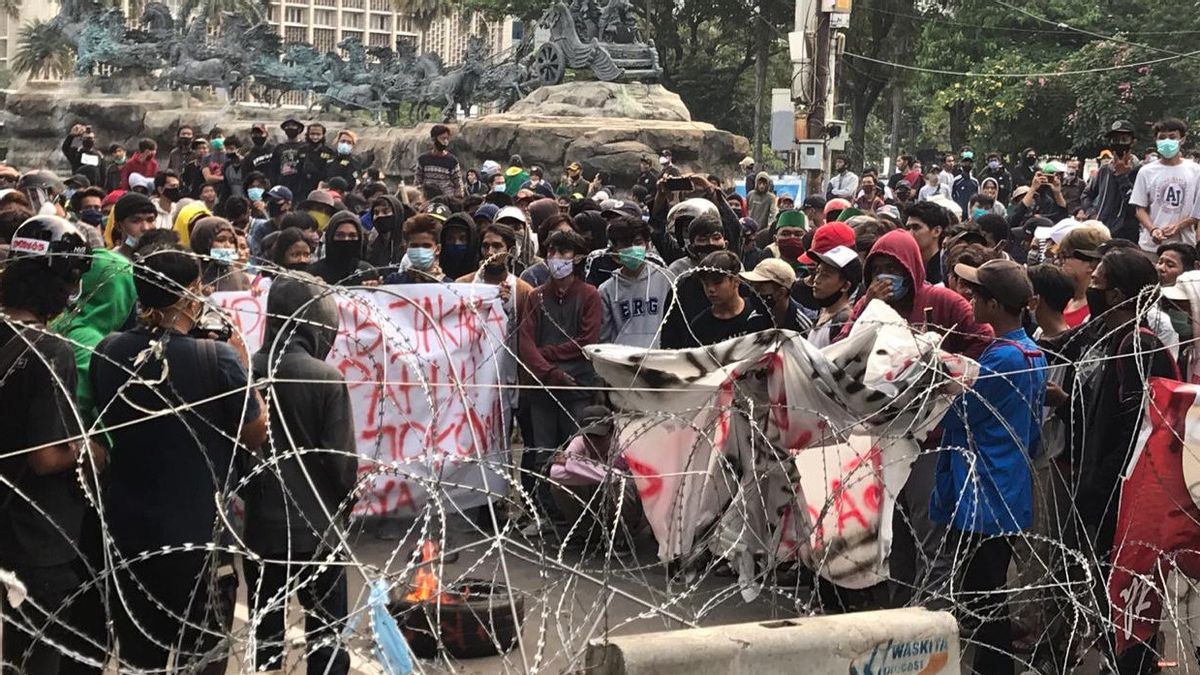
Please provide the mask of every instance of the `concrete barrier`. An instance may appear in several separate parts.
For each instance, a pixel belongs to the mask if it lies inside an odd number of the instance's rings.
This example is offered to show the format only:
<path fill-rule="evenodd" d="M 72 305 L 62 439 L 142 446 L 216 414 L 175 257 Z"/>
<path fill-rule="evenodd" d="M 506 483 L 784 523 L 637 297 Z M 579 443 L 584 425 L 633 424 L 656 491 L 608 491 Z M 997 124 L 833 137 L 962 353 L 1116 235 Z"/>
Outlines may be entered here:
<path fill-rule="evenodd" d="M 800 618 L 596 639 L 589 643 L 585 659 L 587 675 L 699 675 L 711 673 L 734 675 L 808 674 L 867 675 L 947 675 L 961 672 L 957 622 L 950 613 L 911 608 L 828 616 Z"/>

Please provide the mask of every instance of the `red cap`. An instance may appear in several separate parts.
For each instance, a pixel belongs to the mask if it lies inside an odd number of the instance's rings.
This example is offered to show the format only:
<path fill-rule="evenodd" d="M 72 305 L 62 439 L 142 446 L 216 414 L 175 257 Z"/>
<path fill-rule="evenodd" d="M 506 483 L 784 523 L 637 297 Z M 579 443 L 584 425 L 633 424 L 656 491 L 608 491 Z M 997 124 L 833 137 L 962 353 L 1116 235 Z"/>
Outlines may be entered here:
<path fill-rule="evenodd" d="M 127 191 L 118 189 L 108 193 L 102 201 L 102 206 L 115 206 L 116 203 Z"/>
<path fill-rule="evenodd" d="M 806 264 L 814 264 L 818 261 L 808 255 L 809 251 L 817 253 L 825 253 L 839 246 L 845 246 L 853 249 L 855 245 L 855 234 L 852 228 L 843 221 L 831 221 L 820 226 L 814 233 L 810 249 L 798 258 L 799 262 Z"/>

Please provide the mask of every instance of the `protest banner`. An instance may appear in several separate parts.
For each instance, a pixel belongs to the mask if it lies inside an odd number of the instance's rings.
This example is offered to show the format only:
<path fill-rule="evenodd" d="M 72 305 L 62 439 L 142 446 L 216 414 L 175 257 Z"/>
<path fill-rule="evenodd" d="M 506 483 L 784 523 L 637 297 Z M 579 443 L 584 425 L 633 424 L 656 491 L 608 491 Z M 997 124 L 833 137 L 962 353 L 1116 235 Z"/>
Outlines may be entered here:
<path fill-rule="evenodd" d="M 340 328 L 328 360 L 345 376 L 352 400 L 360 461 L 360 478 L 370 482 L 357 503 L 355 515 L 414 515 L 433 492 L 459 509 L 477 506 L 507 492 L 506 473 L 510 413 L 498 385 L 513 356 L 504 343 L 508 323 L 495 286 L 468 284 L 380 286 L 371 290 L 332 288 L 338 304 Z M 267 323 L 267 293 L 232 292 L 213 294 L 213 301 L 226 311 L 252 353 L 262 347 Z"/>

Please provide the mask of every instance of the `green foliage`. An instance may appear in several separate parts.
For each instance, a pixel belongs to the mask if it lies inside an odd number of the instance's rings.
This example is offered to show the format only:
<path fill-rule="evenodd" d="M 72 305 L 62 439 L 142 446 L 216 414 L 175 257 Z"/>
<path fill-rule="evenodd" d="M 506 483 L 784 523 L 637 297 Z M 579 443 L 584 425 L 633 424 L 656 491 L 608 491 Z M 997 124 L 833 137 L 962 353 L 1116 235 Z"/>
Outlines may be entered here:
<path fill-rule="evenodd" d="M 25 24 L 20 30 L 17 50 L 12 63 L 12 68 L 15 73 L 37 78 L 53 79 L 66 77 L 73 72 L 74 60 L 74 51 L 56 26 L 47 21 L 35 20 Z"/>
<path fill-rule="evenodd" d="M 412 16 L 420 24 L 427 25 L 440 16 L 447 10 L 447 3 L 442 0 L 392 0 L 392 5 L 395 11 Z"/>

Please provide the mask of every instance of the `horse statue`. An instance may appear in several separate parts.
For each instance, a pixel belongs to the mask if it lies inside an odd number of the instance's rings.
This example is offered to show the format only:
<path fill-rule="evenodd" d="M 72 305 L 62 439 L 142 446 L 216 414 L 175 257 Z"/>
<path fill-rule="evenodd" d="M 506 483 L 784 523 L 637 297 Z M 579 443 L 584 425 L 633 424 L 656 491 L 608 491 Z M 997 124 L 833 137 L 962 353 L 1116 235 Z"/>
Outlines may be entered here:
<path fill-rule="evenodd" d="M 169 7 L 162 2 L 154 1 L 146 4 L 139 19 L 143 31 L 160 40 L 164 40 L 174 35 L 175 31 L 175 23 Z"/>
<path fill-rule="evenodd" d="M 228 105 L 232 105 L 234 92 L 244 77 L 241 73 L 228 67 L 225 59 L 217 57 L 205 59 L 197 59 L 182 45 L 175 43 L 170 50 L 170 60 L 175 64 L 163 71 L 161 79 L 173 87 L 208 86 L 223 88 L 227 93 Z"/>
<path fill-rule="evenodd" d="M 452 120 L 458 107 L 462 107 L 465 112 L 469 111 L 474 97 L 474 93 L 487 64 L 487 52 L 485 44 L 478 36 L 472 36 L 464 53 L 463 64 L 450 72 L 431 79 L 421 90 L 417 97 L 416 106 L 422 107 L 443 100 L 442 118 L 445 123 Z"/>

